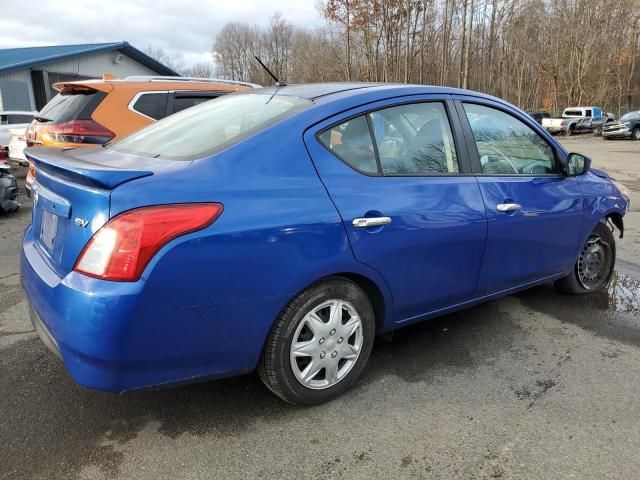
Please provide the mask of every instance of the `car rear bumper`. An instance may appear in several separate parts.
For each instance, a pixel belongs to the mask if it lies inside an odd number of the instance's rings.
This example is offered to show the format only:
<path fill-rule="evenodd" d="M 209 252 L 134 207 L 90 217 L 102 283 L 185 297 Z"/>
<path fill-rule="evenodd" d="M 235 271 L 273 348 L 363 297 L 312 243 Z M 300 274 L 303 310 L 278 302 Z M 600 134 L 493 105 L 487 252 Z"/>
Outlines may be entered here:
<path fill-rule="evenodd" d="M 29 300 L 34 327 L 45 344 L 62 359 L 72 378 L 81 385 L 102 391 L 117 392 L 153 386 L 227 376 L 248 372 L 255 368 L 270 325 L 265 322 L 263 328 L 256 328 L 256 312 L 274 312 L 284 300 L 266 299 L 254 302 L 226 304 L 187 308 L 177 306 L 143 280 L 136 282 L 112 282 L 95 279 L 73 272 L 61 279 L 41 256 L 29 226 L 26 233 L 21 254 L 22 284 Z"/>

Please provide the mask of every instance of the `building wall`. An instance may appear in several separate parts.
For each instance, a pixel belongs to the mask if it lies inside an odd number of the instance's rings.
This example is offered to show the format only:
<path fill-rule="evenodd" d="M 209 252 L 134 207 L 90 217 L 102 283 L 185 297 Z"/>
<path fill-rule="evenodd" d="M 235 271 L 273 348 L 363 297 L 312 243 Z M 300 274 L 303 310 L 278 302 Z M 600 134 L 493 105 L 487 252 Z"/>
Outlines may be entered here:
<path fill-rule="evenodd" d="M 62 61 L 33 66 L 32 70 L 42 70 L 59 73 L 83 76 L 84 77 L 97 78 L 101 77 L 104 72 L 109 72 L 120 78 L 133 75 L 153 75 L 157 73 L 116 50 L 115 51 L 103 52 L 76 57 Z M 122 63 L 115 63 L 114 60 L 118 56 L 122 56 Z"/>
<path fill-rule="evenodd" d="M 18 110 L 33 111 L 35 103 L 30 74 L 29 70 L 19 70 L 0 74 L 0 110 Z"/>
<path fill-rule="evenodd" d="M 157 75 L 157 73 L 116 50 L 106 52 L 102 52 L 84 55 L 60 61 L 32 66 L 28 69 L 21 70 L 5 73 L 0 73 L 0 110 L 36 110 L 35 99 L 31 77 L 31 70 L 41 70 L 47 74 L 52 73 L 64 75 L 65 79 L 72 80 L 76 75 L 79 79 L 86 78 L 101 78 L 104 72 L 109 72 L 120 78 L 135 75 Z M 56 92 L 48 86 L 45 92 L 48 100 L 54 96 Z M 120 56 L 120 61 L 116 64 L 116 58 Z"/>

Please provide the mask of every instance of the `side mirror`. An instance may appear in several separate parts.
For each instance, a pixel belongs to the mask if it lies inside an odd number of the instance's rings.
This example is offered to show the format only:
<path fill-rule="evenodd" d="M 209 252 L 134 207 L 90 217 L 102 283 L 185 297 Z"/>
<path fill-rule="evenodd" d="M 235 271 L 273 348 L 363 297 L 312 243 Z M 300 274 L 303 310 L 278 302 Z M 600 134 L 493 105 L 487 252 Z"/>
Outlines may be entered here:
<path fill-rule="evenodd" d="M 566 162 L 566 166 L 563 173 L 567 176 L 578 176 L 588 172 L 591 166 L 591 159 L 584 155 L 577 153 L 570 153 L 567 158 Z"/>

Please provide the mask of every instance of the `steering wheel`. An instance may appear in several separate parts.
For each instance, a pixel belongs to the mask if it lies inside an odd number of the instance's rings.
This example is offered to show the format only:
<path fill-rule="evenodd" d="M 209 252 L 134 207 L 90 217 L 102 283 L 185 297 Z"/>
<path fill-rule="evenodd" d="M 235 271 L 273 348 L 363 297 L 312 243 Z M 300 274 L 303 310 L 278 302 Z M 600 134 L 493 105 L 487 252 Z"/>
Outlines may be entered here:
<path fill-rule="evenodd" d="M 510 166 L 516 174 L 520 172 L 518 170 L 515 166 L 510 158 L 509 158 L 505 155 L 499 150 L 495 147 L 490 145 L 489 148 L 493 150 L 493 151 L 504 159 Z"/>

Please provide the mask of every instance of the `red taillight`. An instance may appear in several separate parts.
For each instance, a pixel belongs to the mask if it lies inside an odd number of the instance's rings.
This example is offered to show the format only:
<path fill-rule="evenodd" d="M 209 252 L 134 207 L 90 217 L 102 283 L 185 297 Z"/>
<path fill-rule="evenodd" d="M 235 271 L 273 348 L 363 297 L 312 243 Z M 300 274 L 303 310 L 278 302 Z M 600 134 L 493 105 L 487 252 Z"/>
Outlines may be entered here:
<path fill-rule="evenodd" d="M 36 170 L 34 165 L 32 164 L 34 163 L 29 162 L 29 166 L 27 174 L 25 181 L 26 186 L 32 187 L 31 186 L 35 179 L 36 174 Z"/>
<path fill-rule="evenodd" d="M 66 122 L 49 126 L 47 130 L 52 139 L 57 142 L 72 143 L 99 144 L 104 144 L 110 141 L 116 135 L 98 123 L 93 120 L 73 120 Z"/>
<path fill-rule="evenodd" d="M 95 234 L 84 248 L 77 261 L 74 270 L 89 276 L 108 280 L 133 281 L 139 279 L 150 260 L 165 244 L 178 237 L 207 227 L 219 217 L 223 210 L 223 205 L 215 203 L 207 204 L 180 204 L 137 208 L 118 215 L 112 219 Z"/>
<path fill-rule="evenodd" d="M 0 161 L 4 162 L 3 161 L 7 158 L 7 156 L 5 152 L 5 147 L 1 145 L 0 146 Z"/>

